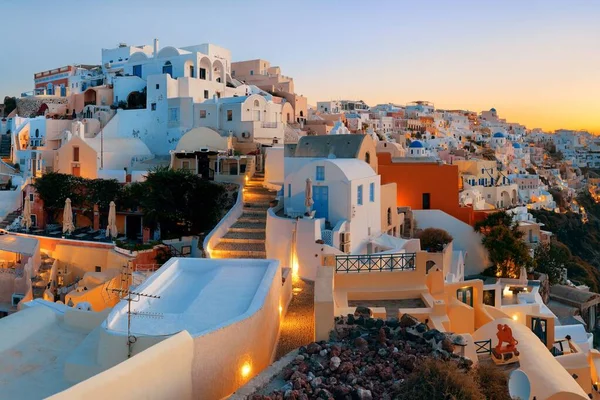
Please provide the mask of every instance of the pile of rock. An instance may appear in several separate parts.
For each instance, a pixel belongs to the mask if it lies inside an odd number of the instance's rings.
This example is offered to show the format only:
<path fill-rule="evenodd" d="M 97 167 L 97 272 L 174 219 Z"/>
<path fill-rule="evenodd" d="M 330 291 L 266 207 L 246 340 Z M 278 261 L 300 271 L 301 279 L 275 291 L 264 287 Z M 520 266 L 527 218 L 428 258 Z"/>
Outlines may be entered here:
<path fill-rule="evenodd" d="M 315 342 L 301 348 L 295 360 L 282 371 L 284 386 L 270 393 L 252 395 L 251 400 L 279 400 L 316 398 L 331 399 L 391 399 L 401 392 L 404 380 L 424 358 L 434 357 L 451 362 L 456 363 L 457 368 L 468 369 L 472 365 L 472 361 L 454 353 L 456 346 L 465 346 L 465 341 L 462 336 L 440 332 L 434 329 L 430 330 L 427 326 L 409 315 L 405 315 L 400 319 L 391 319 L 386 321 L 369 317 L 370 313 L 336 318 L 336 325 L 329 342 Z"/>

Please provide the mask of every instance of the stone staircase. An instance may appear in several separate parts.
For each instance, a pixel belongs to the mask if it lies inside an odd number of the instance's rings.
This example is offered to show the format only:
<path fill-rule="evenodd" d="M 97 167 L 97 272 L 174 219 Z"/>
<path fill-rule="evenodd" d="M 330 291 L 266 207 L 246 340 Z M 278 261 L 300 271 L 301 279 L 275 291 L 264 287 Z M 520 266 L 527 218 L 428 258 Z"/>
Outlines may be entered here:
<path fill-rule="evenodd" d="M 243 213 L 222 238 L 217 245 L 211 252 L 211 257 L 216 258 L 256 258 L 261 259 L 266 258 L 265 240 L 266 226 L 266 215 L 271 201 L 275 199 L 276 192 L 267 190 L 262 186 L 264 179 L 264 175 L 260 173 L 256 173 L 246 184 L 243 196 Z"/>
<path fill-rule="evenodd" d="M 10 225 L 17 217 L 21 215 L 21 211 L 19 210 L 15 210 L 7 215 L 0 223 L 0 229 L 6 229 L 6 227 Z"/>

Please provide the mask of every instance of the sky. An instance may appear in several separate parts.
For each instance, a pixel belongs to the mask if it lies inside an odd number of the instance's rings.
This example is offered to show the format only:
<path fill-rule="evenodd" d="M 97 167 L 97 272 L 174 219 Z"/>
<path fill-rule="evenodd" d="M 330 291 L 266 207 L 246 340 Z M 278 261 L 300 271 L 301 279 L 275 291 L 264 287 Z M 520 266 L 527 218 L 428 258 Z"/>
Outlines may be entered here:
<path fill-rule="evenodd" d="M 33 73 L 71 64 L 100 64 L 101 48 L 114 48 L 122 41 L 132 45 L 151 44 L 154 38 L 159 38 L 161 47 L 169 45 L 180 47 L 209 42 L 231 49 L 233 61 L 261 58 L 281 67 L 283 74 L 294 77 L 296 92 L 307 97 L 309 104 L 332 99 L 360 99 L 371 105 L 390 102 L 400 104 L 416 100 L 429 100 L 438 108 L 481 110 L 496 108 L 501 118 L 524 124 L 529 128 L 556 129 L 585 129 L 600 134 L 600 1 L 594 0 L 454 0 L 404 1 L 305 0 L 299 1 L 265 0 L 125 0 L 100 0 L 89 4 L 80 0 L 53 1 L 50 13 L 47 0 L 1 0 L 0 35 L 3 39 L 0 60 L 0 98 L 33 90 Z"/>

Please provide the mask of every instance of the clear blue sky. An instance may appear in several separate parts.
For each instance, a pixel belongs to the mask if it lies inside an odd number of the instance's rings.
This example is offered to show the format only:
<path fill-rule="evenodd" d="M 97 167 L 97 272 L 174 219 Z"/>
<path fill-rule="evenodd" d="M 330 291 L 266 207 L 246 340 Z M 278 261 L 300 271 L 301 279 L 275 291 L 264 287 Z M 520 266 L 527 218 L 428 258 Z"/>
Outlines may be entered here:
<path fill-rule="evenodd" d="M 563 127 L 589 129 L 600 133 L 600 0 L 504 0 L 356 1 L 352 0 L 286 1 L 111 0 L 93 1 L 2 0 L 0 6 L 0 32 L 3 39 L 0 67 L 0 96 L 16 95 L 33 88 L 33 73 L 73 63 L 100 63 L 100 48 L 114 47 L 120 42 L 131 44 L 151 44 L 153 38 L 159 38 L 161 45 L 183 46 L 208 42 L 230 48 L 234 60 L 262 58 L 282 67 L 282 72 L 295 78 L 297 92 L 308 97 L 309 103 L 332 98 L 357 98 L 372 104 L 387 102 L 403 103 L 419 99 L 432 101 L 439 107 L 479 110 L 493 107 L 510 120 L 550 129 Z"/>

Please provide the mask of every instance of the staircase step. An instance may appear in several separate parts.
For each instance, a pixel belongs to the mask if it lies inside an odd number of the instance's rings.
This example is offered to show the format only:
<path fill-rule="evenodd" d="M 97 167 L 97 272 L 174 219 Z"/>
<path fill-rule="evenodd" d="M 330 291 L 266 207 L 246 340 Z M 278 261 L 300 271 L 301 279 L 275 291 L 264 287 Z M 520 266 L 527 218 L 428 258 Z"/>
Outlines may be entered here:
<path fill-rule="evenodd" d="M 244 201 L 244 208 L 253 209 L 265 210 L 266 211 L 269 207 L 270 209 L 270 202 L 268 201 L 254 202 Z"/>
<path fill-rule="evenodd" d="M 239 221 L 239 220 L 231 226 L 229 230 L 231 232 L 265 232 L 266 228 L 264 223 L 258 223 Z"/>
<path fill-rule="evenodd" d="M 265 232 L 242 232 L 230 231 L 221 239 L 220 243 L 256 243 L 264 245 L 265 239 Z"/>
<path fill-rule="evenodd" d="M 259 215 L 251 215 L 243 214 L 239 219 L 238 217 L 238 222 L 254 223 L 258 223 L 263 225 L 261 226 L 266 226 L 266 217 L 264 214 L 263 216 Z"/>
<path fill-rule="evenodd" d="M 260 243 L 233 243 L 221 242 L 210 252 L 212 257 L 214 253 L 215 258 L 247 257 L 253 256 L 256 257 L 266 257 L 266 253 L 264 244 Z"/>
<path fill-rule="evenodd" d="M 267 211 L 266 209 L 255 208 L 249 207 L 244 207 L 242 216 L 255 217 L 259 217 L 263 216 L 266 217 Z"/>

